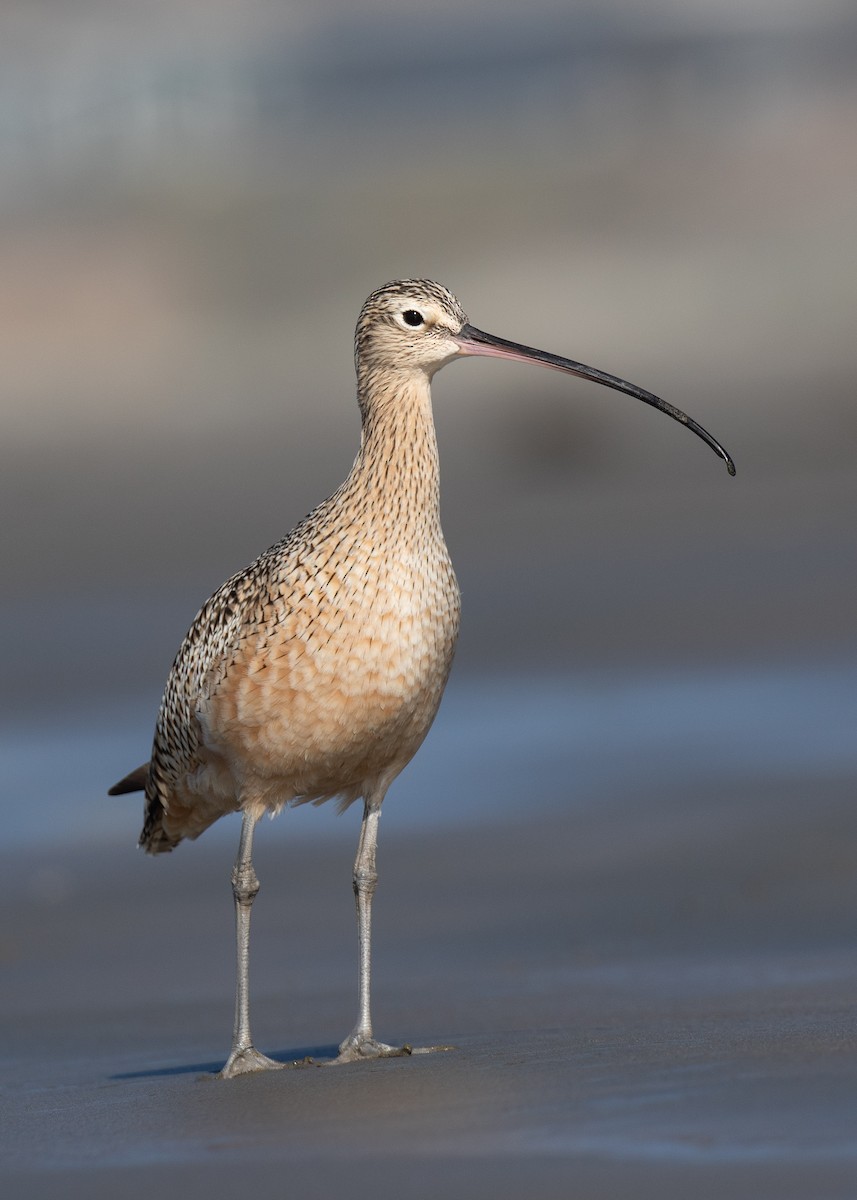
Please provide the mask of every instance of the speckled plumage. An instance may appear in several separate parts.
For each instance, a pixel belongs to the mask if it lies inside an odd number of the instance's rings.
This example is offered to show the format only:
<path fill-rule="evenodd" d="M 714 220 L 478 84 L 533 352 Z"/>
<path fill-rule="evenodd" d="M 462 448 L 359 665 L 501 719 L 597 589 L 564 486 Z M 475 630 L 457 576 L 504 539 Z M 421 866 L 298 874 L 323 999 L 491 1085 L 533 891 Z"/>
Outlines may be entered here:
<path fill-rule="evenodd" d="M 240 808 L 277 812 L 284 804 L 338 797 L 343 808 L 361 796 L 382 793 L 417 750 L 434 719 L 451 666 L 459 622 L 459 593 L 440 525 L 437 451 L 428 389 L 432 363 L 394 378 L 376 343 L 391 303 L 433 301 L 459 328 L 467 319 L 449 292 L 425 281 L 401 281 L 375 292 L 365 304 L 357 329 L 355 348 L 363 428 L 360 450 L 346 482 L 282 540 L 221 586 L 200 611 L 174 660 L 160 709 L 146 784 L 146 816 L 140 844 L 153 853 L 172 849 L 183 837 L 195 837 L 222 815 Z"/>

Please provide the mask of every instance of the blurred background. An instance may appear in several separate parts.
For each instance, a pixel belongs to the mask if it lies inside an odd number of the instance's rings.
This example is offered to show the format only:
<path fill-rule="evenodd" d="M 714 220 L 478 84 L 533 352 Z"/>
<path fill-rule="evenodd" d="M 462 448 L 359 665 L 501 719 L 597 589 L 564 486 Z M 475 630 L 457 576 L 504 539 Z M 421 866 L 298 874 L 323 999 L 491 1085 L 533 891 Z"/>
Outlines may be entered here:
<path fill-rule="evenodd" d="M 106 800 L 106 787 L 146 757 L 163 680 L 193 614 L 218 583 L 278 538 L 344 478 L 358 444 L 351 338 L 362 299 L 388 278 L 425 274 L 453 288 L 476 326 L 601 367 L 662 395 L 704 424 L 736 458 L 738 478 L 681 427 L 628 398 L 553 373 L 485 360 L 452 365 L 434 381 L 446 533 L 464 593 L 464 632 L 446 703 L 425 748 L 389 797 L 387 823 L 468 821 L 539 805 L 583 804 L 620 791 L 641 797 L 705 782 L 709 804 L 740 780 L 806 779 L 807 800 L 824 780 L 854 777 L 855 688 L 857 273 L 857 13 L 849 0 L 561 0 L 521 4 L 433 0 L 405 11 L 385 0 L 173 0 L 134 4 L 89 0 L 6 0 L 0 20 L 0 274 L 4 837 L 28 853 L 77 840 L 134 843 L 141 820 L 138 801 Z M 284 816 L 276 827 L 308 836 L 346 826 L 328 809 Z"/>

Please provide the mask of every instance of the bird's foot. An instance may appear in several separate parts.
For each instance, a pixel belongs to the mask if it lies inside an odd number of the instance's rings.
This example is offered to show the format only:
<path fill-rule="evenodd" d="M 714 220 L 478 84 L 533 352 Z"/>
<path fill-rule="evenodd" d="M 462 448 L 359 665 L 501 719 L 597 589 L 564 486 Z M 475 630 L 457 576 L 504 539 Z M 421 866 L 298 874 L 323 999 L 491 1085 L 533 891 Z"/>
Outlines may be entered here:
<path fill-rule="evenodd" d="M 218 1077 L 226 1079 L 247 1073 L 265 1070 L 275 1070 L 284 1069 L 287 1064 L 271 1059 L 257 1050 L 254 1046 L 250 1045 L 246 1048 L 233 1050 Z"/>
<path fill-rule="evenodd" d="M 339 1056 L 327 1065 L 337 1065 L 381 1058 L 401 1057 L 453 1050 L 455 1047 L 448 1045 L 439 1045 L 424 1047 L 416 1047 L 406 1043 L 399 1047 L 390 1046 L 373 1038 L 352 1035 L 339 1046 Z"/>

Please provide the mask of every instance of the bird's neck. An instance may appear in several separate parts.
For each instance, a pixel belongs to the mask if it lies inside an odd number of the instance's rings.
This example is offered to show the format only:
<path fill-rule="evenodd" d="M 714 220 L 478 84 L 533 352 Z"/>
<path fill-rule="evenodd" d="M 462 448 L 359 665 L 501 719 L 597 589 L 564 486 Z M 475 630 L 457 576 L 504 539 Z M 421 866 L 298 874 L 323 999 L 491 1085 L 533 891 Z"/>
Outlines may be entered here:
<path fill-rule="evenodd" d="M 404 537 L 409 532 L 418 536 L 439 532 L 439 464 L 428 377 L 421 375 L 385 380 L 384 384 L 371 385 L 371 381 L 360 380 L 359 397 L 362 421 L 361 446 L 348 481 L 350 489 L 365 495 L 370 507 L 385 524 L 398 526 Z"/>

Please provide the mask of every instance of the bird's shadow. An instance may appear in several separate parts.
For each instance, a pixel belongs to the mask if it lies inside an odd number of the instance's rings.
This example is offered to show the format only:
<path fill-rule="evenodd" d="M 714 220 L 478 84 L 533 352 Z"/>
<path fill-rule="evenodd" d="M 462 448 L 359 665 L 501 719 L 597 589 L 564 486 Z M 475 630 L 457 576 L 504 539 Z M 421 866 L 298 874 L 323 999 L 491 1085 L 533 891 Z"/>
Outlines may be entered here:
<path fill-rule="evenodd" d="M 193 1063 L 176 1066 L 112 1074 L 109 1078 L 113 1081 L 189 1075 L 198 1075 L 215 1078 L 223 1066 L 223 1059 L 213 1062 Z M 323 1064 L 326 1061 L 335 1059 L 339 1052 L 338 1045 L 292 1048 L 272 1052 L 271 1057 L 282 1063 L 285 1068 L 296 1068 Z"/>

